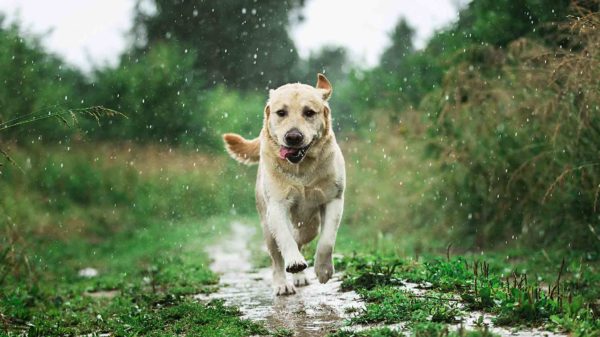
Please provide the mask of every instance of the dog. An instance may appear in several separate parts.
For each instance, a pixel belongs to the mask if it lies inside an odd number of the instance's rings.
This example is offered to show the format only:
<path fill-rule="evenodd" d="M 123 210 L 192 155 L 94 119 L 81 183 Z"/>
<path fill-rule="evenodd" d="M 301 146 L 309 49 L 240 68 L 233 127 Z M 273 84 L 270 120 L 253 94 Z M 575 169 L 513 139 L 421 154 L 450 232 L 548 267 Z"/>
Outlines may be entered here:
<path fill-rule="evenodd" d="M 270 92 L 264 112 L 263 126 L 259 136 L 250 141 L 236 134 L 223 134 L 226 150 L 235 160 L 248 165 L 258 163 L 255 197 L 265 240 L 272 261 L 274 294 L 279 295 L 289 295 L 297 293 L 295 288 L 309 284 L 305 270 L 308 265 L 300 250 L 320 234 L 317 246 L 314 263 L 314 270 L 320 283 L 326 283 L 334 273 L 332 256 L 338 230 L 343 212 L 346 177 L 344 158 L 333 133 L 331 111 L 328 101 L 332 94 L 332 86 L 324 75 L 318 74 L 316 87 L 300 83 L 286 84 Z M 285 272 L 292 273 L 293 283 L 288 281 Z"/>

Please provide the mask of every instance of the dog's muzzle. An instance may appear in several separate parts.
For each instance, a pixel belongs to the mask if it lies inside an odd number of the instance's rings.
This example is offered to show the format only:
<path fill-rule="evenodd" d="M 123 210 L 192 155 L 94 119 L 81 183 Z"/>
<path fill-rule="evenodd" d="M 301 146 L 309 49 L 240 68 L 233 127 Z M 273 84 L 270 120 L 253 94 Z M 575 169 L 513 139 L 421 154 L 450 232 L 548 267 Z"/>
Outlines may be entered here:
<path fill-rule="evenodd" d="M 291 163 L 296 164 L 300 163 L 306 154 L 313 142 L 311 141 L 307 146 L 299 148 L 294 148 L 283 146 L 280 147 L 279 156 L 282 159 L 287 159 Z"/>

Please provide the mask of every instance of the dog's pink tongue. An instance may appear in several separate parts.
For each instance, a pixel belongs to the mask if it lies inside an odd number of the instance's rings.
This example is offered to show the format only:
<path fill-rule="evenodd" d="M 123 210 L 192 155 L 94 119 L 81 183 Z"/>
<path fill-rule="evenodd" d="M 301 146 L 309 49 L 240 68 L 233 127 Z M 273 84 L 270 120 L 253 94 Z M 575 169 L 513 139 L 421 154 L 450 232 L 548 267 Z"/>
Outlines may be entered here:
<path fill-rule="evenodd" d="M 287 157 L 287 156 L 295 154 L 296 150 L 296 149 L 289 148 L 282 146 L 280 148 L 279 155 L 281 159 L 286 159 Z"/>

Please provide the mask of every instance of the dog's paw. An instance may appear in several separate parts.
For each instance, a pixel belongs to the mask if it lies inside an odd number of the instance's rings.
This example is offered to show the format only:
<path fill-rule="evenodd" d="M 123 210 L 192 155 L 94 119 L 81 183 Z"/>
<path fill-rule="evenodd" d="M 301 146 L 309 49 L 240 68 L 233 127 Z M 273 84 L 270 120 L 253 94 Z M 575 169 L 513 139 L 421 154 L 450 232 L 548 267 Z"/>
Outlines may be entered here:
<path fill-rule="evenodd" d="M 278 282 L 274 284 L 274 291 L 275 295 L 279 296 L 292 295 L 296 293 L 295 286 L 287 281 L 281 281 L 283 282 Z"/>
<path fill-rule="evenodd" d="M 285 268 L 286 272 L 293 273 L 297 273 L 302 271 L 308 267 L 307 263 L 304 258 L 300 255 L 299 257 L 286 261 L 286 265 Z"/>
<path fill-rule="evenodd" d="M 320 283 L 326 283 L 333 276 L 334 270 L 331 250 L 328 252 L 318 252 L 315 259 L 315 272 Z"/>
<path fill-rule="evenodd" d="M 294 284 L 296 287 L 300 287 L 309 285 L 308 277 L 306 275 L 304 271 L 300 272 L 295 274 L 293 274 L 293 278 Z"/>

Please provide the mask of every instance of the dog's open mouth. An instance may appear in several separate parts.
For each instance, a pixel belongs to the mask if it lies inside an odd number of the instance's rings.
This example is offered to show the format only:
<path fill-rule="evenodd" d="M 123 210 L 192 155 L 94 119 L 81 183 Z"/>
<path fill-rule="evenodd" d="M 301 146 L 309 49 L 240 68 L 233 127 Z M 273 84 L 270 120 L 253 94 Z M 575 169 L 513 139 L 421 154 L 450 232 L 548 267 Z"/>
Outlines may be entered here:
<path fill-rule="evenodd" d="M 304 147 L 298 148 L 294 148 L 283 146 L 280 147 L 279 153 L 279 157 L 282 159 L 286 159 L 290 162 L 294 164 L 298 163 L 303 159 L 306 154 L 312 143 L 311 141 L 311 143 Z"/>

